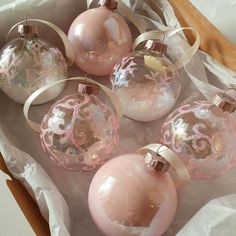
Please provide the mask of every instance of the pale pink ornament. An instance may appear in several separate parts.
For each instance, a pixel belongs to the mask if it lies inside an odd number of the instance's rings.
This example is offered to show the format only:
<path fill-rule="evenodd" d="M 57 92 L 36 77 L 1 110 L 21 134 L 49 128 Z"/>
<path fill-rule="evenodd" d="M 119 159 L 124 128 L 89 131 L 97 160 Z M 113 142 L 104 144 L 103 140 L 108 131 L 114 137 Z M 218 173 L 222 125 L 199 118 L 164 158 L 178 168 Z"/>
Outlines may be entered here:
<path fill-rule="evenodd" d="M 70 95 L 65 97 L 54 104 L 44 118 L 41 124 L 41 132 L 40 136 L 43 148 L 47 153 L 52 161 L 63 168 L 73 171 L 84 170 L 90 170 L 104 163 L 118 141 L 118 136 L 119 122 L 115 113 L 95 95 L 91 94 L 90 95 L 78 93 L 79 94 Z"/>
<path fill-rule="evenodd" d="M 161 142 L 176 153 L 182 160 L 186 166 L 192 179 L 211 179 L 226 173 L 230 168 L 236 165 L 236 153 L 234 145 L 236 138 L 236 117 L 228 112 L 234 112 L 236 105 L 235 99 L 232 103 L 225 100 L 227 95 L 215 95 L 217 96 L 213 99 L 221 102 L 214 102 L 215 104 L 205 101 L 197 101 L 182 106 L 168 116 L 163 125 L 161 130 L 162 136 Z"/>
<path fill-rule="evenodd" d="M 117 61 L 122 57 L 130 52 L 132 47 L 132 38 L 131 33 L 127 24 L 122 17 L 113 11 L 115 7 L 114 1 L 103 1 L 102 5 L 98 8 L 88 10 L 79 15 L 73 22 L 69 30 L 68 35 L 69 39 L 71 42 L 75 51 L 75 62 L 78 67 L 89 74 L 100 76 L 105 76 L 109 75 Z"/>
<path fill-rule="evenodd" d="M 179 96 L 181 87 L 179 75 L 173 63 L 159 51 L 155 51 L 152 46 L 150 49 L 135 51 L 129 55 L 125 56 L 120 62 L 116 64 L 110 76 L 113 92 L 117 95 L 121 102 L 123 109 L 124 115 L 129 118 L 139 121 L 144 121 L 146 122 L 155 120 L 160 118 L 167 114 L 174 106 Z M 159 46 L 164 44 L 156 44 Z"/>
<path fill-rule="evenodd" d="M 92 217 L 94 221 L 99 228 L 105 235 L 110 236 L 161 236 L 166 230 L 172 221 L 176 211 L 177 199 L 175 186 L 171 178 L 167 172 L 160 173 L 146 165 L 151 161 L 149 157 L 144 158 L 144 156 L 137 154 L 127 154 L 112 159 L 100 168 L 92 180 L 89 191 L 89 206 Z"/>

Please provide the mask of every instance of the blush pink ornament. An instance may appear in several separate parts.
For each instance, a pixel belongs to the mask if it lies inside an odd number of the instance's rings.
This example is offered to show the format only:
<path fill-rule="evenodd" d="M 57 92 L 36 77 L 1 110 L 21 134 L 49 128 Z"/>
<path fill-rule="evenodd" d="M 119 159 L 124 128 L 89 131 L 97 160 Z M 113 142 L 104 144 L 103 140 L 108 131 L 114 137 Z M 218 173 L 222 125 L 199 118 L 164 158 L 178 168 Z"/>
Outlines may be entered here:
<path fill-rule="evenodd" d="M 176 153 L 182 160 L 185 164 L 192 179 L 210 179 L 224 174 L 231 168 L 236 165 L 236 153 L 235 149 L 236 131 L 236 121 L 235 116 L 231 114 L 236 109 L 236 100 L 225 94 L 217 94 L 213 100 L 213 103 L 205 101 L 196 101 L 190 104 L 183 105 L 175 111 L 170 114 L 165 121 L 162 127 L 162 137 L 161 142 Z"/>
<path fill-rule="evenodd" d="M 152 162 L 152 157 L 148 156 L 145 157 L 138 154 L 127 154 L 115 158 L 108 162 L 100 168 L 92 180 L 89 191 L 89 208 L 94 221 L 101 231 L 108 236 L 161 236 L 166 230 L 171 223 L 175 214 L 177 201 L 176 190 L 173 181 L 167 172 L 158 172 L 146 164 Z"/>
<path fill-rule="evenodd" d="M 105 76 L 109 75 L 113 68 L 120 58 L 126 55 L 131 51 L 132 45 L 132 37 L 128 26 L 122 17 L 114 12 L 113 11 L 116 7 L 115 1 L 111 0 L 107 1 L 100 1 L 101 6 L 98 8 L 88 10 L 81 14 L 75 19 L 70 28 L 68 34 L 69 39 L 71 42 L 75 52 L 75 62 L 78 67 L 89 74 L 100 76 Z"/>

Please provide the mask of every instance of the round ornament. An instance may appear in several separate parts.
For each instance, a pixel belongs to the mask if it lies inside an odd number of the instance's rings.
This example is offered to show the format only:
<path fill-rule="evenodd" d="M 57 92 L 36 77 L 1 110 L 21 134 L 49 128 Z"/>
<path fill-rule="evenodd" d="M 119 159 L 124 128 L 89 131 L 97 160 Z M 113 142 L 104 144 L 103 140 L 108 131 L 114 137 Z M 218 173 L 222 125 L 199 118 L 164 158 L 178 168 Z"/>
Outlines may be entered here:
<path fill-rule="evenodd" d="M 41 124 L 41 132 L 40 136 L 43 147 L 53 162 L 62 167 L 69 170 L 76 171 L 81 169 L 82 165 L 84 170 L 89 170 L 94 168 L 105 161 L 118 141 L 118 136 L 119 122 L 115 113 L 94 94 L 78 93 L 76 94 L 67 96 L 55 103 L 45 116 Z"/>
<path fill-rule="evenodd" d="M 166 230 L 172 221 L 175 214 L 177 201 L 176 190 L 173 181 L 167 172 L 158 172 L 149 166 L 152 157 L 148 156 L 145 157 L 139 154 L 127 154 L 112 159 L 100 168 L 92 180 L 89 191 L 89 206 L 92 217 L 96 224 L 103 233 L 108 236 L 161 236 Z"/>
<path fill-rule="evenodd" d="M 128 26 L 122 17 L 114 12 L 113 11 L 116 7 L 117 3 L 113 0 L 109 0 L 107 1 L 100 1 L 101 6 L 98 8 L 88 10 L 79 15 L 72 24 L 69 30 L 68 37 L 71 42 L 75 52 L 75 62 L 78 67 L 89 74 L 100 76 L 108 76 L 119 59 L 130 52 L 132 47 L 132 37 Z"/>
<path fill-rule="evenodd" d="M 236 165 L 236 155 L 234 145 L 234 141 L 236 137 L 236 118 L 229 113 L 234 111 L 236 107 L 236 101 L 227 95 L 217 94 L 212 103 L 205 101 L 196 101 L 191 104 L 187 104 L 182 106 L 168 116 L 164 123 L 161 131 L 162 135 L 162 143 L 174 151 L 182 160 L 186 166 L 192 179 L 209 179 L 214 178 L 227 172 L 232 166 Z"/>
<path fill-rule="evenodd" d="M 67 64 L 61 52 L 53 45 L 39 37 L 37 27 L 32 25 L 24 24 L 26 25 L 19 25 L 18 28 L 19 37 L 13 40 L 4 46 L 0 52 L 0 86 L 2 91 L 10 98 L 19 103 L 23 104 L 30 95 L 36 90 L 49 83 L 67 78 Z M 64 88 L 64 84 L 60 84 L 47 91 L 47 93 L 37 99 L 33 104 L 40 104 L 45 103 L 55 98 Z"/>
<path fill-rule="evenodd" d="M 180 94 L 180 81 L 178 73 L 173 63 L 168 58 L 164 56 L 163 52 L 165 49 L 165 45 L 151 41 L 152 46 L 147 49 L 133 52 L 129 55 L 122 58 L 120 62 L 116 64 L 111 74 L 111 79 L 112 89 L 119 98 L 122 104 L 124 115 L 131 119 L 148 122 L 158 119 L 167 114 L 174 106 Z"/>

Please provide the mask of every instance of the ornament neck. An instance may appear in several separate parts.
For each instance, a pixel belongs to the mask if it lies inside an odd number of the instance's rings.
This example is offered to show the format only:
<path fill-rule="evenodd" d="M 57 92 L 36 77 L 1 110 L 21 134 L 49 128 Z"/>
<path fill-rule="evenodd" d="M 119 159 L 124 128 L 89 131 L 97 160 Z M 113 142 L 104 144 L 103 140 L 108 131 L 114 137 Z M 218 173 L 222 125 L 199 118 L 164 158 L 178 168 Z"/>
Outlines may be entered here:
<path fill-rule="evenodd" d="M 234 88 L 230 88 L 223 93 L 218 93 L 214 96 L 212 101 L 214 105 L 218 108 L 223 112 L 227 112 L 232 113 L 236 110 L 236 99 L 232 97 L 225 93 L 229 90 L 232 89 L 236 91 Z"/>
<path fill-rule="evenodd" d="M 145 156 L 145 157 L 144 161 L 146 165 L 150 168 L 152 168 L 158 172 L 165 172 L 169 170 L 170 165 L 162 156 L 157 153 L 155 153 L 151 151 L 149 151 Z"/>
<path fill-rule="evenodd" d="M 30 25 L 26 24 L 27 25 L 20 24 L 22 25 L 18 25 L 18 32 L 21 38 L 33 38 L 38 37 L 38 27 L 34 25 Z"/>
<path fill-rule="evenodd" d="M 167 45 L 163 43 L 152 40 L 148 40 L 145 45 L 145 49 L 148 51 L 153 52 L 155 52 L 161 55 L 161 56 L 166 53 L 167 49 Z"/>

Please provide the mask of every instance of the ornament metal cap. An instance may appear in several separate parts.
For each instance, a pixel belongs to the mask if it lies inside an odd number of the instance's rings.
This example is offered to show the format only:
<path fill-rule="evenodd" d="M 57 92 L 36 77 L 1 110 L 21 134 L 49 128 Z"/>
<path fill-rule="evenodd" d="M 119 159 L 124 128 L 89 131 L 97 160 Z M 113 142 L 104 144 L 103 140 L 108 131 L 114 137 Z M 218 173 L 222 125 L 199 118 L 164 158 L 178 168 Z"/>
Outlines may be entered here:
<path fill-rule="evenodd" d="M 156 51 L 160 53 L 161 55 L 165 53 L 167 50 L 167 46 L 166 44 L 151 40 L 148 40 L 145 45 L 145 49 L 149 51 Z"/>
<path fill-rule="evenodd" d="M 236 109 L 236 99 L 226 94 L 226 92 L 230 90 L 231 89 L 227 89 L 224 93 L 218 93 L 214 96 L 212 101 L 214 105 L 220 109 L 221 111 L 226 112 L 233 113 Z M 234 88 L 231 88 L 232 89 L 236 91 Z"/>
<path fill-rule="evenodd" d="M 162 156 L 157 153 L 154 155 L 156 155 L 155 157 L 152 153 L 148 152 L 145 156 L 145 157 L 144 161 L 147 166 L 152 168 L 156 170 L 158 172 L 163 172 L 161 173 L 168 171 L 170 165 Z"/>
<path fill-rule="evenodd" d="M 21 24 L 19 25 L 18 26 L 18 33 L 21 35 L 38 35 L 38 27 L 35 25 Z"/>
<path fill-rule="evenodd" d="M 113 10 L 117 9 L 118 4 L 117 1 L 113 0 L 100 0 L 99 3 L 99 5 L 104 6 L 106 6 L 109 10 Z"/>
<path fill-rule="evenodd" d="M 78 91 L 79 93 L 83 94 L 92 95 L 90 94 L 98 95 L 99 93 L 99 87 L 95 85 L 81 84 L 79 84 L 78 87 Z"/>

